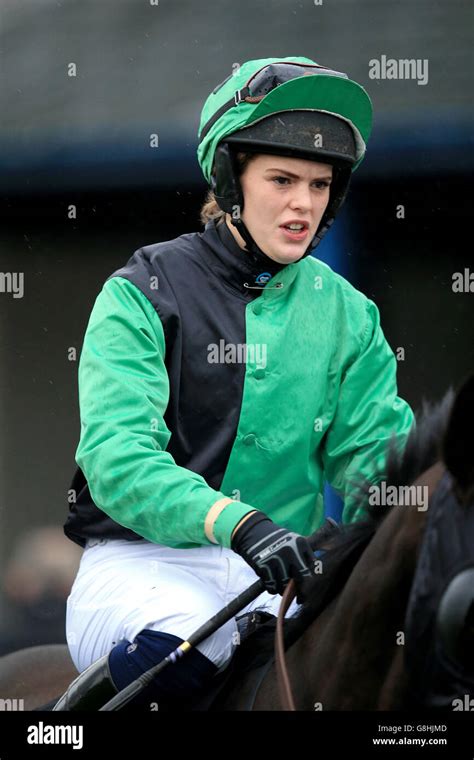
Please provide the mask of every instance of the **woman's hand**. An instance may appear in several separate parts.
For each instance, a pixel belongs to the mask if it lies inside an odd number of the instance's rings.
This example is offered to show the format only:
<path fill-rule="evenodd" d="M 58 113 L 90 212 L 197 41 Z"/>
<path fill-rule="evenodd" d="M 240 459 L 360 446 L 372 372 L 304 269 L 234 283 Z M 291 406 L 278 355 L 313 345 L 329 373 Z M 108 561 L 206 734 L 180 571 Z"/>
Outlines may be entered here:
<path fill-rule="evenodd" d="M 264 582 L 266 590 L 271 594 L 283 594 L 285 588 L 290 579 L 294 579 L 297 593 L 297 603 L 302 604 L 305 600 L 313 578 L 316 559 L 309 543 L 305 537 L 278 526 L 262 512 L 256 511 L 234 530 L 230 547 L 243 558 Z"/>

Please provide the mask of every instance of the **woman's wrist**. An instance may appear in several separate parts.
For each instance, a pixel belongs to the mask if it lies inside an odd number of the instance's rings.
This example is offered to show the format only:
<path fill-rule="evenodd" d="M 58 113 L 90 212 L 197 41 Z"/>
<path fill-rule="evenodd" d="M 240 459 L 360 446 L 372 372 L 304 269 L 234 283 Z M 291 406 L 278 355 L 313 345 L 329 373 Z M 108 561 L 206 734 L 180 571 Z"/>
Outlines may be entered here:
<path fill-rule="evenodd" d="M 259 511 L 256 509 L 250 512 L 243 517 L 237 524 L 234 528 L 231 535 L 231 541 L 233 540 L 234 536 L 237 531 L 245 521 L 251 517 L 251 515 L 252 515 Z"/>

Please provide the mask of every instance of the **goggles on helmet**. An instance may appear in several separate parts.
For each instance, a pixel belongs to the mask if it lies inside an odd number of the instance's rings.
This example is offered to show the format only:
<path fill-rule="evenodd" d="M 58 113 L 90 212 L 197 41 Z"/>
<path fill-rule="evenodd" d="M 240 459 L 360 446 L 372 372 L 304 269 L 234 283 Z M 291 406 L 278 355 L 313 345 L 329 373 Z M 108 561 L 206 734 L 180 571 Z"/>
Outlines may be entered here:
<path fill-rule="evenodd" d="M 339 72 L 317 64 L 306 64 L 282 62 L 276 62 L 263 67 L 253 74 L 242 88 L 234 93 L 234 97 L 230 99 L 220 107 L 204 126 L 199 137 L 201 142 L 214 124 L 226 111 L 244 101 L 250 103 L 258 103 L 271 91 L 281 84 L 301 76 L 322 74 L 326 76 L 334 76 L 349 79 L 345 73 Z M 213 90 L 214 94 L 235 74 L 231 74 Z"/>

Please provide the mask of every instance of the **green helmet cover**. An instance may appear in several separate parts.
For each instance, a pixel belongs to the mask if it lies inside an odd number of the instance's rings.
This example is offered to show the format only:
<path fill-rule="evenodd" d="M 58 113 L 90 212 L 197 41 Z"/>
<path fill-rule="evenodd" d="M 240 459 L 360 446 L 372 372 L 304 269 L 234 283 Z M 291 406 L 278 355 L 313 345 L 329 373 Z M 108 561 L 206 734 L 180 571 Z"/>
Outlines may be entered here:
<path fill-rule="evenodd" d="M 352 172 L 358 167 L 364 157 L 372 126 L 372 103 L 367 93 L 361 85 L 347 78 L 321 73 L 314 76 L 304 75 L 280 84 L 272 90 L 258 103 L 249 103 L 243 100 L 223 113 L 199 143 L 197 154 L 199 164 L 206 180 L 210 185 L 215 152 L 219 142 L 232 133 L 266 117 L 282 111 L 301 110 L 314 110 L 327 112 L 346 120 L 353 130 L 356 144 L 356 162 L 352 168 Z M 206 100 L 202 110 L 199 129 L 199 136 L 208 121 L 227 101 L 234 97 L 235 92 L 244 86 L 253 75 L 262 68 L 273 63 L 282 62 L 318 65 L 315 61 L 305 57 L 287 57 L 258 59 L 245 62 L 219 87 Z"/>

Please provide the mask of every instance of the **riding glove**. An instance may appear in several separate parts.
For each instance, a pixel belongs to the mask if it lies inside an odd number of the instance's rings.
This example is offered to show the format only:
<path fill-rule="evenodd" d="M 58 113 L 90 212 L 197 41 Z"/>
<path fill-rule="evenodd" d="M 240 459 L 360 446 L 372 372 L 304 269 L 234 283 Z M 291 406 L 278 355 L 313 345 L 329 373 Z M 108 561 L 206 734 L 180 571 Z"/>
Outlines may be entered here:
<path fill-rule="evenodd" d="M 265 588 L 270 594 L 283 594 L 285 587 L 291 578 L 295 581 L 297 595 L 296 599 L 298 604 L 302 604 L 306 598 L 314 576 L 316 558 L 308 541 L 305 537 L 281 527 L 275 523 L 262 512 L 256 510 L 235 532 L 231 541 L 231 548 L 243 558 L 264 582 Z"/>

